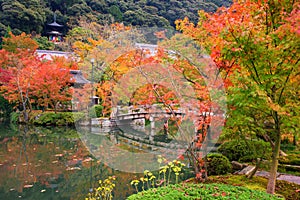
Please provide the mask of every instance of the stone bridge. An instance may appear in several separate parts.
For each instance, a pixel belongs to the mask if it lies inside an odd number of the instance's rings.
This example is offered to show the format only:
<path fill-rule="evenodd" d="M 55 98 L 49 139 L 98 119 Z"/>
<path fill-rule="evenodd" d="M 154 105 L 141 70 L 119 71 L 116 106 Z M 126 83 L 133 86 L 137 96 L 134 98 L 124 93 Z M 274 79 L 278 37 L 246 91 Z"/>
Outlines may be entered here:
<path fill-rule="evenodd" d="M 121 121 L 126 120 L 146 119 L 147 119 L 151 118 L 149 117 L 158 118 L 165 118 L 176 117 L 180 117 L 185 115 L 186 114 L 180 111 L 176 110 L 174 111 L 142 111 L 127 113 L 123 114 L 121 113 L 117 113 L 117 115 L 115 117 L 116 119 Z"/>
<path fill-rule="evenodd" d="M 162 120 L 166 120 L 172 117 L 173 118 L 180 118 L 185 116 L 186 114 L 181 108 L 172 110 L 167 108 L 163 108 L 162 106 L 154 104 L 155 105 L 147 106 L 134 106 L 122 107 L 118 106 L 114 109 L 113 110 L 111 115 L 111 119 L 118 121 L 118 123 L 125 124 L 143 124 L 145 123 L 145 119 L 149 119 L 151 121 L 149 122 L 154 122 L 156 118 L 157 119 Z"/>

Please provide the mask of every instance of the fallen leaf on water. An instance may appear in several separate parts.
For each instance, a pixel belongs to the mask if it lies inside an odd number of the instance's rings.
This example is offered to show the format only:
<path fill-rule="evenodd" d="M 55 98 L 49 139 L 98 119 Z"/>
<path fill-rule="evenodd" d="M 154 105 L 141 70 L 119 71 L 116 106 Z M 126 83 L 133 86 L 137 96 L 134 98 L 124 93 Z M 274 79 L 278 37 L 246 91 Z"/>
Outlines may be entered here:
<path fill-rule="evenodd" d="M 84 160 L 82 161 L 84 162 L 88 162 L 94 160 L 90 157 L 89 157 Z"/>
<path fill-rule="evenodd" d="M 65 170 L 70 171 L 77 170 L 81 170 L 81 168 L 77 167 L 69 167 Z"/>

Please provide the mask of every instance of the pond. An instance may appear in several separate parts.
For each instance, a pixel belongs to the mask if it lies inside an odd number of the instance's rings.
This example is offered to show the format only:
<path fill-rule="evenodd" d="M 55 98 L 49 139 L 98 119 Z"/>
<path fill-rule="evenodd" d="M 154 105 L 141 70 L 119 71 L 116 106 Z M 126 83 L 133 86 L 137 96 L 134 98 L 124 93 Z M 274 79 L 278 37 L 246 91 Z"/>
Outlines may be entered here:
<path fill-rule="evenodd" d="M 134 192 L 134 188 L 130 185 L 130 181 L 134 179 L 137 175 L 136 173 L 124 172 L 108 166 L 101 162 L 101 158 L 97 157 L 87 146 L 83 138 L 90 134 L 90 130 L 83 130 L 81 132 L 74 128 L 62 127 L 51 127 L 47 128 L 41 127 L 35 127 L 15 126 L 7 124 L 0 124 L 0 199 L 29 199 L 33 200 L 38 199 L 83 199 L 88 193 L 91 188 L 95 187 L 98 180 L 103 180 L 110 176 L 116 176 L 116 187 L 114 190 L 114 199 L 124 199 Z M 93 145 L 107 137 L 107 134 L 100 134 L 98 133 L 88 137 Z"/>

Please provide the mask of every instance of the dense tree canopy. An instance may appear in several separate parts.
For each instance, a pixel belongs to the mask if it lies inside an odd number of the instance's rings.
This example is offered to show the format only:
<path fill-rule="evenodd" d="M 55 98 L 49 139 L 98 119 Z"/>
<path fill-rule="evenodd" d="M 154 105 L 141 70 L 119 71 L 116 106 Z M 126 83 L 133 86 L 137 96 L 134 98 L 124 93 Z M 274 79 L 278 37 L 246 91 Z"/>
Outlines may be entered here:
<path fill-rule="evenodd" d="M 72 95 L 72 91 L 69 86 L 72 82 L 69 70 L 71 68 L 75 68 L 74 63 L 59 59 L 53 59 L 53 61 L 45 61 L 38 57 L 35 51 L 38 45 L 29 36 L 23 33 L 17 37 L 11 34 L 9 38 L 4 38 L 4 43 L 3 48 L 0 52 L 1 61 L 0 62 L 0 89 L 1 95 L 10 102 L 19 105 L 20 110 L 22 110 L 24 115 L 24 120 L 28 121 L 28 114 L 32 109 L 33 104 L 49 108 L 57 109 L 57 107 L 70 100 Z"/>
<path fill-rule="evenodd" d="M 267 192 L 274 193 L 281 137 L 285 134 L 298 134 L 300 114 L 299 107 L 299 86 L 298 82 L 300 77 L 299 66 L 300 56 L 299 42 L 300 37 L 299 26 L 299 12 L 300 4 L 295 1 L 275 1 L 271 0 L 262 2 L 249 0 L 243 2 L 236 1 L 230 8 L 220 10 L 214 14 L 209 14 L 204 12 L 200 12 L 201 18 L 196 26 L 186 19 L 178 22 L 178 27 L 186 34 L 191 36 L 206 48 L 223 74 L 227 84 L 228 102 L 230 108 L 226 128 L 226 132 L 236 136 L 245 137 L 261 136 L 271 143 L 273 151 L 271 172 Z"/>
<path fill-rule="evenodd" d="M 113 0 L 70 0 L 66 1 L 62 0 L 0 0 L 0 36 L 4 35 L 8 26 L 11 26 L 13 34 L 20 34 L 21 32 L 30 33 L 35 32 L 44 35 L 47 31 L 47 24 L 53 22 L 53 11 L 57 16 L 57 22 L 65 25 L 63 32 L 66 33 L 71 28 L 78 25 L 79 18 L 84 18 L 90 21 L 94 21 L 100 24 L 104 24 L 116 22 L 124 22 L 125 25 L 146 26 L 173 27 L 175 19 L 187 17 L 194 22 L 198 20 L 197 12 L 200 8 L 210 12 L 216 11 L 217 7 L 222 6 L 229 6 L 232 0 L 222 0 L 218 1 L 214 0 L 205 2 L 194 0 L 169 0 L 165 1 L 153 0 L 149 1 L 143 0 L 123 0 L 119 1 Z"/>
<path fill-rule="evenodd" d="M 38 33 L 42 32 L 44 25 L 46 21 L 46 15 L 51 13 L 48 8 L 44 7 L 40 0 L 32 0 L 28 1 L 22 0 L 0 0 L 0 16 L 1 20 L 0 25 L 1 36 L 3 36 L 3 31 L 5 31 L 7 26 L 11 27 L 14 33 L 19 34 L 22 32 L 30 33 L 34 31 Z"/>

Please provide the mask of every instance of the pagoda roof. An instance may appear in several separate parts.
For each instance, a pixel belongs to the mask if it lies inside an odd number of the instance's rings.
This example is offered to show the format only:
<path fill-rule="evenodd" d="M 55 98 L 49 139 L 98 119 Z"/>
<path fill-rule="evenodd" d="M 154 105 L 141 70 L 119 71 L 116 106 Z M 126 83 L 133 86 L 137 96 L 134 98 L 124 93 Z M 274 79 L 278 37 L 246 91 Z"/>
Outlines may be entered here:
<path fill-rule="evenodd" d="M 51 31 L 49 32 L 48 33 L 48 34 L 57 35 L 61 35 L 63 34 L 57 31 Z"/>
<path fill-rule="evenodd" d="M 48 25 L 48 26 L 57 27 L 62 27 L 64 26 L 59 24 L 55 21 L 49 24 Z"/>

